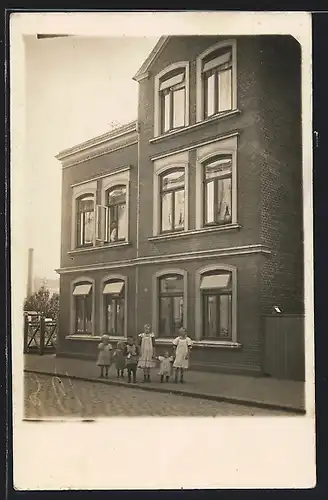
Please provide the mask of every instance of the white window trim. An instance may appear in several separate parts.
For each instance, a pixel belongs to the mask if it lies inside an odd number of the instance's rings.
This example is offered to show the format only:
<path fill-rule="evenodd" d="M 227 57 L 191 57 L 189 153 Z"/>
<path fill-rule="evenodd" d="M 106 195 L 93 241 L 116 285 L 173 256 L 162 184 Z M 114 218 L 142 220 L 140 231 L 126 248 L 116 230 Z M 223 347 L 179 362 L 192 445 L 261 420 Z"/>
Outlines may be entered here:
<path fill-rule="evenodd" d="M 189 77 L 190 65 L 189 61 L 182 61 L 171 64 L 165 68 L 159 73 L 155 76 L 154 85 L 154 137 L 157 137 L 161 135 L 165 135 L 161 130 L 161 123 L 160 100 L 160 93 L 159 89 L 160 85 L 160 80 L 168 73 L 176 69 L 182 68 L 185 72 L 185 90 L 186 88 L 185 97 L 186 100 L 185 105 L 185 126 L 189 126 L 189 109 L 190 105 L 189 92 L 190 94 L 189 85 Z"/>
<path fill-rule="evenodd" d="M 180 232 L 188 231 L 189 226 L 188 225 L 189 214 L 188 210 L 189 200 L 189 152 L 183 152 L 162 159 L 154 162 L 153 196 L 153 236 L 157 236 L 161 235 L 160 206 L 161 201 L 160 192 L 160 176 L 167 171 L 176 168 L 184 168 L 185 176 L 185 188 L 184 207 L 185 211 L 184 216 L 184 229 Z M 176 231 L 171 233 L 173 235 L 180 233 Z M 165 234 L 169 237 L 170 233 Z"/>
<path fill-rule="evenodd" d="M 232 53 L 232 110 L 237 109 L 237 45 L 236 40 L 225 40 L 227 41 L 220 42 L 209 48 L 199 55 L 196 60 L 196 121 L 199 122 L 206 120 L 204 113 L 203 91 L 204 92 L 203 86 L 202 71 L 203 59 L 208 56 L 213 52 L 219 49 L 226 47 L 231 47 Z M 222 114 L 224 114 L 228 111 L 223 111 Z M 220 115 L 219 112 L 215 117 Z"/>
<path fill-rule="evenodd" d="M 94 336 L 95 334 L 95 297 L 96 293 L 95 286 L 95 280 L 92 278 L 84 276 L 80 276 L 74 280 L 70 283 L 70 335 L 74 336 L 77 335 L 84 338 L 83 334 L 75 332 L 76 314 L 75 300 L 75 296 L 73 296 L 73 292 L 76 285 L 82 282 L 87 282 L 91 284 L 92 302 L 92 330 L 91 335 Z M 90 333 L 84 334 L 90 337 Z"/>
<path fill-rule="evenodd" d="M 206 231 L 208 228 L 203 226 L 204 212 L 204 205 L 203 200 L 204 196 L 203 181 L 203 165 L 209 159 L 218 155 L 231 155 L 232 159 L 232 221 L 226 226 L 236 225 L 238 224 L 237 211 L 238 210 L 237 203 L 238 194 L 237 191 L 237 156 L 238 138 L 236 136 L 230 138 L 221 140 L 204 146 L 197 149 L 196 154 L 196 230 L 202 230 Z"/>
<path fill-rule="evenodd" d="M 210 265 L 202 268 L 196 271 L 195 282 L 195 340 L 200 342 L 212 344 L 225 345 L 230 344 L 235 345 L 239 345 L 237 341 L 237 268 L 233 266 L 221 264 L 223 265 Z M 232 336 L 231 341 L 222 341 L 222 339 L 216 341 L 212 339 L 208 340 L 203 338 L 202 334 L 203 324 L 203 312 L 201 296 L 202 296 L 200 286 L 202 277 L 205 273 L 212 272 L 216 272 L 218 271 L 226 271 L 231 272 L 232 276 Z"/>
<path fill-rule="evenodd" d="M 99 311 L 100 309 L 100 331 L 105 334 L 105 318 L 104 303 L 103 290 L 105 283 L 111 280 L 119 280 L 124 282 L 124 337 L 120 336 L 115 336 L 111 335 L 110 338 L 113 339 L 118 339 L 127 338 L 128 326 L 128 280 L 126 276 L 119 274 L 110 274 L 102 278 L 100 285 L 99 297 L 100 303 L 99 301 L 100 306 Z"/>
<path fill-rule="evenodd" d="M 106 206 L 106 192 L 110 189 L 118 185 L 124 185 L 126 188 L 126 206 L 127 228 L 127 234 L 125 242 L 119 242 L 122 244 L 129 242 L 130 228 L 130 170 L 126 170 L 119 173 L 111 175 L 107 177 L 102 179 L 101 190 L 101 205 Z M 103 246 L 116 246 L 119 244 L 116 242 L 103 242 Z"/>
<path fill-rule="evenodd" d="M 97 181 L 93 181 L 91 182 L 87 182 L 83 184 L 76 186 L 72 188 L 72 210 L 71 233 L 71 250 L 75 250 L 77 248 L 76 233 L 77 235 L 76 226 L 77 222 L 76 217 L 76 211 L 77 199 L 85 195 L 89 194 L 94 196 L 95 218 L 96 216 L 96 205 L 97 199 L 96 201 L 97 191 Z"/>
<path fill-rule="evenodd" d="M 184 283 L 183 295 L 184 301 L 184 310 L 183 327 L 188 330 L 188 320 L 187 316 L 188 306 L 188 274 L 185 270 L 178 268 L 166 268 L 153 274 L 152 281 L 152 324 L 156 333 L 156 337 L 160 339 L 158 330 L 159 318 L 159 279 L 165 276 L 170 275 L 179 275 L 183 277 Z M 164 338 L 172 341 L 173 339 Z"/>

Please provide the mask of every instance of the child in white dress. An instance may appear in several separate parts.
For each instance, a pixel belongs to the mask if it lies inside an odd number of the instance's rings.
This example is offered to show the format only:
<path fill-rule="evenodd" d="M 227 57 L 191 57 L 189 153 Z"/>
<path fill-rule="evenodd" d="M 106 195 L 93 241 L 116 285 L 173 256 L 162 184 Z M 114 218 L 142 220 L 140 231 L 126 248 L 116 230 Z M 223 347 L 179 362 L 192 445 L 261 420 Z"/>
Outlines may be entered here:
<path fill-rule="evenodd" d="M 159 372 L 161 384 L 162 383 L 164 382 L 164 376 L 166 382 L 169 382 L 170 377 L 171 373 L 171 365 L 173 361 L 174 357 L 170 356 L 168 351 L 166 351 L 163 356 L 158 356 L 158 358 L 157 358 L 160 362 L 160 368 Z"/>
<path fill-rule="evenodd" d="M 143 369 L 144 377 L 144 382 L 150 382 L 150 370 L 156 365 L 154 360 L 155 356 L 155 336 L 151 329 L 150 325 L 146 324 L 144 327 L 144 332 L 138 335 L 140 346 L 140 355 L 138 363 L 138 368 Z"/>
<path fill-rule="evenodd" d="M 105 377 L 108 377 L 108 373 L 112 358 L 112 346 L 109 342 L 109 336 L 107 335 L 103 335 L 102 337 L 102 341 L 98 346 L 99 353 L 98 356 L 97 361 L 97 365 L 100 366 L 101 372 L 100 377 L 103 378 L 104 376 L 104 370 L 105 372 Z"/>
<path fill-rule="evenodd" d="M 185 328 L 180 328 L 179 332 L 179 336 L 175 338 L 173 342 L 173 346 L 175 350 L 175 359 L 173 365 L 175 369 L 175 383 L 177 383 L 179 374 L 180 374 L 180 383 L 184 383 L 184 372 L 189 366 L 189 355 L 192 345 L 192 340 L 187 336 L 187 332 Z"/>

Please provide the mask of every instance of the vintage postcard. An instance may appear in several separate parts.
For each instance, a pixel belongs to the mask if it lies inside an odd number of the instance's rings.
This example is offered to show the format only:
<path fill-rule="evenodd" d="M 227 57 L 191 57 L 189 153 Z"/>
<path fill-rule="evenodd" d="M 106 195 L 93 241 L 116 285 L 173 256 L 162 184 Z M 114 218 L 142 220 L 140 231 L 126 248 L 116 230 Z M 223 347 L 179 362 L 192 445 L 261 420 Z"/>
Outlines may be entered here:
<path fill-rule="evenodd" d="M 314 325 L 313 316 L 312 196 L 312 124 L 311 15 L 304 13 L 258 12 L 22 13 L 10 16 L 12 298 L 14 485 L 18 490 L 105 489 L 306 488 L 315 486 Z"/>

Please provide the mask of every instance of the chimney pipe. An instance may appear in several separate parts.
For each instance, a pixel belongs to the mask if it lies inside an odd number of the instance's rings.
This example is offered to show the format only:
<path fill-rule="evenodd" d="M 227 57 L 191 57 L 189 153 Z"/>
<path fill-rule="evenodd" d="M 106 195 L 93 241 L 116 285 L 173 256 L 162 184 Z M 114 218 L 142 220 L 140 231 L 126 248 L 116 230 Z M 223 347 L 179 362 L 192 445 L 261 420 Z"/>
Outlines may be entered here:
<path fill-rule="evenodd" d="M 27 289 L 27 297 L 31 296 L 33 292 L 33 256 L 34 250 L 33 248 L 29 248 L 28 251 L 28 270 Z"/>

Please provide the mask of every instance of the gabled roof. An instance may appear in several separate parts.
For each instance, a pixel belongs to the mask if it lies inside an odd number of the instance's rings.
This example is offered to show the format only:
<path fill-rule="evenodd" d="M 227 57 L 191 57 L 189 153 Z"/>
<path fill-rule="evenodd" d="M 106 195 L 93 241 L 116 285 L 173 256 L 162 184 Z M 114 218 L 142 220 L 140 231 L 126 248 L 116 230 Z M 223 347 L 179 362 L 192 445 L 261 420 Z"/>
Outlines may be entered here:
<path fill-rule="evenodd" d="M 150 68 L 154 61 L 155 61 L 162 51 L 167 44 L 170 38 L 169 36 L 162 36 L 156 44 L 152 51 L 151 52 L 138 71 L 133 78 L 135 80 L 138 82 L 144 78 L 148 77 L 148 72 Z"/>

